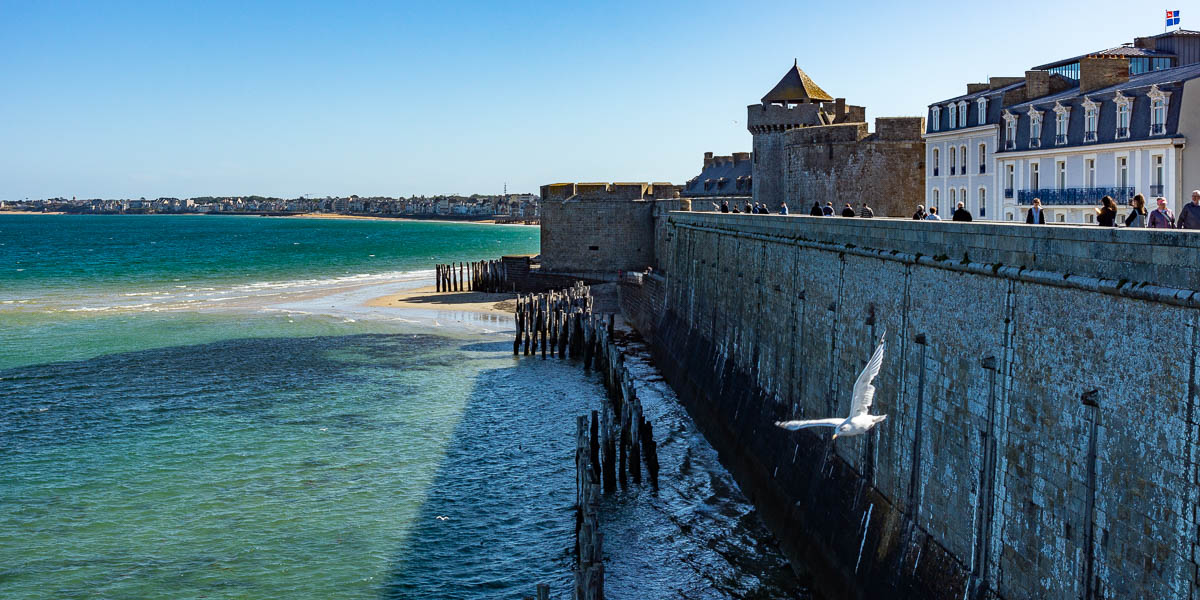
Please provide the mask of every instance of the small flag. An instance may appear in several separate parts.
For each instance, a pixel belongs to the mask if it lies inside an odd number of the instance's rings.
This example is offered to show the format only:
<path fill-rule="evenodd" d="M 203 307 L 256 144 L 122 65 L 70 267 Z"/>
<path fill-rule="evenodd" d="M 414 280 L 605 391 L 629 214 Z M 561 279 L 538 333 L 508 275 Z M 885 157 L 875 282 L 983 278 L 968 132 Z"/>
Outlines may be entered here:
<path fill-rule="evenodd" d="M 1171 26 L 1180 24 L 1180 10 L 1167 10 L 1166 13 L 1166 26 Z"/>

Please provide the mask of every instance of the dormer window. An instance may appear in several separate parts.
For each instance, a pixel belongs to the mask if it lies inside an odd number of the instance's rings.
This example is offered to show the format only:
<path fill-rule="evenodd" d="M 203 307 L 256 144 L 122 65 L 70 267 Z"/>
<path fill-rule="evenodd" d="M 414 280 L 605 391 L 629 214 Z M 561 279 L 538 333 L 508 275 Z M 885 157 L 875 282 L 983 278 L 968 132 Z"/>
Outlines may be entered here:
<path fill-rule="evenodd" d="M 1002 116 L 1005 121 L 1005 150 L 1012 150 L 1016 148 L 1017 126 L 1019 118 L 1017 115 L 1005 110 Z"/>
<path fill-rule="evenodd" d="M 1069 119 L 1071 107 L 1063 105 L 1057 101 L 1053 109 L 1055 113 L 1055 145 L 1066 145 L 1068 142 L 1068 137 Z"/>
<path fill-rule="evenodd" d="M 976 100 L 977 106 L 977 124 L 984 125 L 987 120 L 986 114 L 987 114 L 987 97 L 981 97 Z"/>
<path fill-rule="evenodd" d="M 940 126 L 940 115 L 941 111 L 940 107 L 934 106 L 931 110 L 931 131 L 938 131 Z"/>
<path fill-rule="evenodd" d="M 953 129 L 957 127 L 957 106 L 952 103 L 948 105 L 948 115 L 949 123 L 948 128 Z"/>
<path fill-rule="evenodd" d="M 1117 108 L 1117 121 L 1115 135 L 1115 139 L 1129 139 L 1130 131 L 1131 111 L 1133 98 L 1125 96 L 1119 91 L 1114 98 L 1114 102 Z"/>
<path fill-rule="evenodd" d="M 1166 133 L 1166 129 L 1167 111 L 1170 92 L 1165 92 L 1160 90 L 1157 85 L 1153 85 L 1148 93 L 1151 100 L 1151 118 L 1150 135 L 1162 135 Z"/>
<path fill-rule="evenodd" d="M 964 100 L 958 103 L 958 107 L 959 117 L 960 126 L 964 127 L 968 125 L 968 103 Z"/>
<path fill-rule="evenodd" d="M 1097 141 L 1097 133 L 1100 104 L 1095 102 L 1086 96 L 1082 104 L 1085 111 L 1084 132 L 1084 143 Z"/>
<path fill-rule="evenodd" d="M 1042 124 L 1043 112 L 1037 110 L 1031 106 L 1028 112 L 1030 120 L 1029 148 L 1040 148 L 1042 132 Z"/>

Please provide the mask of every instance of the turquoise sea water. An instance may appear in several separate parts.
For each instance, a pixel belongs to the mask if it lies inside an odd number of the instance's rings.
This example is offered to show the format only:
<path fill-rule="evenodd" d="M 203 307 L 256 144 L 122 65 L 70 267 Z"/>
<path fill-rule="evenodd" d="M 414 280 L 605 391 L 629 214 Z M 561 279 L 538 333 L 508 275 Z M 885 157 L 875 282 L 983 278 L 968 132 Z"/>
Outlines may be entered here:
<path fill-rule="evenodd" d="M 432 223 L 272 219 L 248 217 L 86 217 L 0 215 L 0 505 L 0 595 L 6 598 L 513 598 L 544 581 L 565 590 L 574 484 L 570 468 L 575 415 L 601 392 L 578 368 L 554 362 L 516 362 L 496 320 L 445 315 L 411 320 L 360 307 L 362 299 L 425 282 L 432 263 L 538 251 L 536 228 Z"/>

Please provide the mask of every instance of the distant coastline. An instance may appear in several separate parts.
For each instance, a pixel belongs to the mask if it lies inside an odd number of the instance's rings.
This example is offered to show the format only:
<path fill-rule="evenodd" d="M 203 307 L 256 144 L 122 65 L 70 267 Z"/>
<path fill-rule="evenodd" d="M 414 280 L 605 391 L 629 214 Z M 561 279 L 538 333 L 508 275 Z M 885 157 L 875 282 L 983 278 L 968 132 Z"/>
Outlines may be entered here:
<path fill-rule="evenodd" d="M 409 220 L 450 223 L 469 223 L 503 225 L 539 225 L 537 218 L 529 219 L 516 218 L 506 219 L 504 215 L 494 216 L 459 215 L 390 215 L 386 216 L 331 213 L 281 213 L 259 212 L 229 212 L 190 213 L 126 213 L 140 216 L 151 215 L 195 216 L 214 215 L 237 216 L 258 216 L 276 218 L 320 219 L 339 220 L 367 220 L 380 221 Z M 68 213 L 60 211 L 37 211 L 0 209 L 0 215 L 88 215 L 94 213 Z"/>

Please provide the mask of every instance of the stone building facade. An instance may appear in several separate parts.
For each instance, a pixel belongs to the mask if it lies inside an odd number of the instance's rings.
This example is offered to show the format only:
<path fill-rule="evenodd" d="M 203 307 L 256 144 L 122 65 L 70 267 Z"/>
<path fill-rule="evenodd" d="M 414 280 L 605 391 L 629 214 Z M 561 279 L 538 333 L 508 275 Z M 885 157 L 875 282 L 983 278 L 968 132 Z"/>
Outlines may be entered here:
<path fill-rule="evenodd" d="M 794 64 L 775 87 L 756 104 L 748 106 L 747 127 L 753 137 L 753 199 L 776 210 L 785 201 L 794 214 L 807 209 L 814 202 L 834 202 L 837 207 L 850 202 L 857 208 L 866 201 L 880 217 L 906 215 L 924 197 L 924 119 L 920 117 L 881 118 L 876 120 L 874 134 L 868 130 L 864 107 L 849 105 L 841 98 L 834 99 Z"/>
<path fill-rule="evenodd" d="M 642 270 L 655 264 L 656 216 L 688 206 L 686 200 L 680 200 L 680 187 L 669 183 L 558 183 L 541 186 L 541 239 L 542 271 L 557 273 L 592 274 L 610 274 L 620 271 Z"/>

